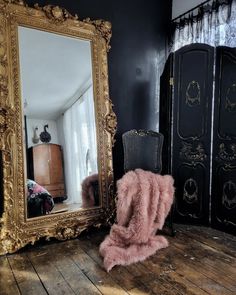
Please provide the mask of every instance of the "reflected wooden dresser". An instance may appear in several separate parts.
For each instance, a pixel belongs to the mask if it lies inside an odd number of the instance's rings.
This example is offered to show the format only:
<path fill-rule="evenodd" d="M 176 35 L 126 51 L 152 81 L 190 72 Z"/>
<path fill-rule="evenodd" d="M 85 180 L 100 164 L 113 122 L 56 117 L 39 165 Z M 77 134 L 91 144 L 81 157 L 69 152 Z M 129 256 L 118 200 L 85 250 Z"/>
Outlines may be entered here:
<path fill-rule="evenodd" d="M 40 144 L 35 146 L 28 149 L 27 156 L 28 178 L 32 179 L 49 191 L 53 198 L 66 198 L 65 195 L 64 172 L 63 167 L 63 158 L 62 149 L 60 145 L 54 144 Z"/>

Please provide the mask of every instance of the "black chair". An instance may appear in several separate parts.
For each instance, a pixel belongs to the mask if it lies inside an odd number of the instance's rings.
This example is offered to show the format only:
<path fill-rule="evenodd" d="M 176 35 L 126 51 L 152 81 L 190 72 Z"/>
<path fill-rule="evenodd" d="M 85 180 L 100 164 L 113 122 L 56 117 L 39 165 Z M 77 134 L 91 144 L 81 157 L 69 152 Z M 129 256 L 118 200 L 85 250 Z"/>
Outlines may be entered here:
<path fill-rule="evenodd" d="M 139 168 L 156 173 L 161 174 L 162 168 L 162 150 L 164 138 L 163 134 L 152 131 L 138 130 L 132 130 L 125 132 L 122 136 L 124 152 L 124 170 L 125 172 Z M 171 235 L 173 236 L 175 232 L 173 226 L 173 209 L 172 209 L 167 218 L 167 222 L 171 231 Z"/>

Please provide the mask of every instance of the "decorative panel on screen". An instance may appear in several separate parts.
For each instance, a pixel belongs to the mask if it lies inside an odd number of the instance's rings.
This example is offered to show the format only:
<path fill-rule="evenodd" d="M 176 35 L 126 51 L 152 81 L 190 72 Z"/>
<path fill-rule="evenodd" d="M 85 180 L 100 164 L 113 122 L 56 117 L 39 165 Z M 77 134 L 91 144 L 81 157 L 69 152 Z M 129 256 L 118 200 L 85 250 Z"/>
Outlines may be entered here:
<path fill-rule="evenodd" d="M 178 167 L 178 175 L 176 175 L 176 183 L 178 183 L 178 192 L 181 197 L 182 198 L 178 198 L 178 201 L 176 205 L 176 210 L 178 215 L 183 216 L 187 216 L 192 219 L 203 219 L 203 200 L 207 192 L 205 191 L 206 185 L 206 175 L 205 166 L 201 164 L 192 165 L 190 164 L 183 164 Z"/>
<path fill-rule="evenodd" d="M 189 221 L 196 223 L 208 224 L 209 204 L 210 160 L 211 109 L 213 74 L 213 65 L 214 51 L 213 47 L 203 44 L 194 44 L 186 46 L 175 52 L 174 69 L 174 93 L 173 116 L 173 130 L 172 169 L 172 173 L 175 179 L 176 193 L 176 218 L 181 221 Z M 194 193 L 194 201 L 189 202 Z M 189 198 L 185 198 L 187 194 Z"/>
<path fill-rule="evenodd" d="M 216 80 L 214 126 L 213 152 L 212 187 L 212 225 L 215 227 L 232 233 L 236 231 L 236 49 L 227 47 L 218 47 L 216 54 Z"/>
<path fill-rule="evenodd" d="M 208 108 L 208 92 L 206 76 L 209 64 L 209 56 L 208 51 L 199 49 L 187 50 L 186 52 L 183 47 L 183 52 L 177 52 L 176 57 L 178 64 L 176 63 L 178 73 L 175 76 L 178 81 L 178 87 L 175 91 L 175 97 L 178 96 L 177 123 L 177 128 L 178 136 L 183 139 L 194 138 L 199 138 L 203 136 L 207 133 L 207 124 L 206 124 Z"/>

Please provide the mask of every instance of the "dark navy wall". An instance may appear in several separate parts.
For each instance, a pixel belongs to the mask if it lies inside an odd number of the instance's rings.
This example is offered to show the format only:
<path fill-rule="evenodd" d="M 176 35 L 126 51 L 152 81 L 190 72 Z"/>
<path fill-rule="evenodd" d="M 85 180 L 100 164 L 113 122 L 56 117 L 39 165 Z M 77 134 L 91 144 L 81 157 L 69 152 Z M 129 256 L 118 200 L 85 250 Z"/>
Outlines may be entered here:
<path fill-rule="evenodd" d="M 49 4 L 65 7 L 72 14 L 77 13 L 80 19 L 88 17 L 92 19 L 97 19 L 101 18 L 111 22 L 113 35 L 111 42 L 111 49 L 108 56 L 109 70 L 110 96 L 113 102 L 118 121 L 118 131 L 116 137 L 116 142 L 113 155 L 114 161 L 115 178 L 119 178 L 123 172 L 123 151 L 121 139 L 122 132 L 132 129 L 155 129 L 158 122 L 158 115 L 156 111 L 157 98 L 159 97 L 157 84 L 159 81 L 158 73 L 159 53 L 165 51 L 165 43 L 171 16 L 171 9 L 172 5 L 171 0 L 82 0 L 67 0 L 61 1 L 57 0 L 39 1 L 41 0 L 30 1 L 26 1 L 31 7 L 36 1 L 41 6 Z"/>

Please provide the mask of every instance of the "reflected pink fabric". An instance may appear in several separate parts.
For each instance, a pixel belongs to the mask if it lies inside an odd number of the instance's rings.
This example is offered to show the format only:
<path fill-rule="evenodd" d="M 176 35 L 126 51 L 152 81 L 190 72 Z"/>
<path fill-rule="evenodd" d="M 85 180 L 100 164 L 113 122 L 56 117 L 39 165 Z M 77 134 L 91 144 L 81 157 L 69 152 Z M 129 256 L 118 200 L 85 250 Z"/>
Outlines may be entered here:
<path fill-rule="evenodd" d="M 157 230 L 163 227 L 165 219 L 169 212 L 173 202 L 174 190 L 174 181 L 172 177 L 168 175 L 163 176 L 139 169 L 128 172 L 117 182 L 118 197 L 117 206 L 117 223 L 112 226 L 110 233 L 100 245 L 100 253 L 104 258 L 104 267 L 108 272 L 116 265 L 126 265 L 143 260 L 160 249 L 168 246 L 168 242 L 165 237 L 156 234 Z"/>
<path fill-rule="evenodd" d="M 82 191 L 82 208 L 90 208 L 94 206 L 95 205 L 94 192 L 92 184 L 93 182 L 98 180 L 98 175 L 97 173 L 89 176 L 84 179 L 81 185 Z"/>

